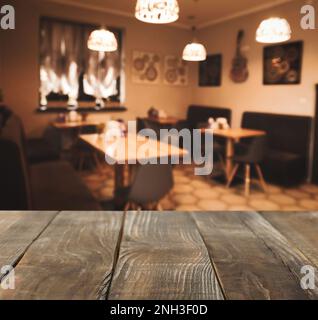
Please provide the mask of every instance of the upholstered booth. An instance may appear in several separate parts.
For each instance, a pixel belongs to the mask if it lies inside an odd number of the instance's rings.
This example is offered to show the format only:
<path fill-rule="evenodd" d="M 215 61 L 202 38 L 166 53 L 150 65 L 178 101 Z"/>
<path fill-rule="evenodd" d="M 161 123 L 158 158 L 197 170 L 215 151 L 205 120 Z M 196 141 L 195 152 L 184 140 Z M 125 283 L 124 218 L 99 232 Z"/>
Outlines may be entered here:
<path fill-rule="evenodd" d="M 0 196 L 0 210 L 96 210 L 100 209 L 99 205 L 71 166 L 67 162 L 58 161 L 42 162 L 38 164 L 30 165 L 27 157 L 26 144 L 23 127 L 20 119 L 16 115 L 11 114 L 2 125 L 0 133 Z"/>
<path fill-rule="evenodd" d="M 287 186 L 296 185 L 305 181 L 308 177 L 310 141 L 312 118 L 303 116 L 297 116 L 277 114 L 247 112 L 243 114 L 242 128 L 262 130 L 267 132 L 268 147 L 263 165 L 264 174 L 267 180 L 276 183 Z"/>
<path fill-rule="evenodd" d="M 232 118 L 232 112 L 230 109 L 217 107 L 205 106 L 196 105 L 192 105 L 188 107 L 187 118 L 186 120 L 179 123 L 179 126 L 190 129 L 195 129 L 201 126 L 199 125 L 207 122 L 209 118 L 215 118 L 213 119 L 221 118 L 225 118 L 227 119 L 229 124 L 231 124 Z"/>

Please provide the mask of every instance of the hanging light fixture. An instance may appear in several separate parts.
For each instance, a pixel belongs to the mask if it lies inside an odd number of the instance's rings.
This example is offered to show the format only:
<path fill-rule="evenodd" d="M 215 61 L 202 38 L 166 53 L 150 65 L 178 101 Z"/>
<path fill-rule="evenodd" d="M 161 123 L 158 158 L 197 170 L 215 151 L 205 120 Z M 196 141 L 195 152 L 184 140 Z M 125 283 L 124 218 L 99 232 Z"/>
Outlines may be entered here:
<path fill-rule="evenodd" d="M 143 22 L 157 24 L 166 24 L 174 22 L 178 20 L 179 16 L 179 5 L 177 0 L 137 0 L 135 12 L 135 17 L 139 20 Z"/>
<path fill-rule="evenodd" d="M 282 18 L 272 18 L 262 21 L 261 23 L 257 30 L 256 35 L 256 41 L 262 43 L 279 43 L 287 41 L 291 38 L 291 32 L 292 34 L 291 28 L 287 20 Z"/>
<path fill-rule="evenodd" d="M 115 34 L 103 28 L 102 29 L 93 31 L 90 35 L 88 41 L 87 45 L 90 50 L 101 52 L 112 52 L 117 51 L 118 47 L 117 38 L 116 40 Z"/>
<path fill-rule="evenodd" d="M 191 43 L 187 44 L 183 52 L 183 60 L 188 61 L 193 61 L 191 62 L 200 61 L 205 61 L 207 57 L 207 53 L 206 49 L 203 44 L 199 43 L 195 40 L 194 39 Z M 196 28 L 194 26 L 193 28 L 193 32 L 195 32 Z"/>

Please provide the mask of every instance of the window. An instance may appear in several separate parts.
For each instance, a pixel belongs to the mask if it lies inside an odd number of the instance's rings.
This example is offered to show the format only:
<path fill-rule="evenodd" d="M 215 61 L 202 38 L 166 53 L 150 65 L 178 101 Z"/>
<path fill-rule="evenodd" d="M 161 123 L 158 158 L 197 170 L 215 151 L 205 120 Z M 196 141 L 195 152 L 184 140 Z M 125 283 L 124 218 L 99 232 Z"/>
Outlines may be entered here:
<path fill-rule="evenodd" d="M 101 101 L 105 101 L 120 102 L 120 83 L 122 36 L 121 30 L 112 28 L 107 28 L 114 33 L 118 42 L 118 51 L 111 53 L 104 53 L 92 51 L 87 48 L 87 41 L 91 32 L 99 28 L 97 25 L 89 25 L 43 17 L 40 22 L 40 104 L 47 107 L 66 106 L 77 107 L 97 104 Z"/>

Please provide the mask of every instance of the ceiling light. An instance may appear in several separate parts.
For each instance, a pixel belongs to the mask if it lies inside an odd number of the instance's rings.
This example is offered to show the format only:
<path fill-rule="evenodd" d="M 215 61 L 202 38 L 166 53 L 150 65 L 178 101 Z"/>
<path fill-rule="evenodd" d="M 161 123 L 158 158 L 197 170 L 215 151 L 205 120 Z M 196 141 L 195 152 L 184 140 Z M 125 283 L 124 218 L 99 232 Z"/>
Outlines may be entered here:
<path fill-rule="evenodd" d="M 183 52 L 183 60 L 188 61 L 205 61 L 207 57 L 207 52 L 205 48 L 202 44 L 196 42 L 192 42 L 186 46 Z"/>
<path fill-rule="evenodd" d="M 104 29 L 99 29 L 101 30 L 96 30 L 91 33 L 89 37 L 87 45 L 90 50 L 102 52 L 113 52 L 117 50 L 118 48 L 118 44 L 115 36 L 114 33 Z"/>
<path fill-rule="evenodd" d="M 287 20 L 286 19 L 278 18 L 271 18 L 261 22 L 261 23 L 257 30 L 256 35 L 256 41 L 262 43 L 279 43 L 287 41 L 291 38 L 291 28 Z"/>
<path fill-rule="evenodd" d="M 207 57 L 207 53 L 206 49 L 203 44 L 198 43 L 195 39 L 191 43 L 187 44 L 183 52 L 183 60 L 188 61 L 194 61 L 192 62 L 199 61 L 205 61 Z M 196 27 L 194 25 L 192 28 L 193 33 L 197 32 L 196 31 Z M 193 17 L 189 17 L 190 20 L 192 20 L 195 18 Z"/>
<path fill-rule="evenodd" d="M 160 24 L 164 24 L 171 23 L 177 21 L 179 17 L 179 13 L 180 9 L 177 0 L 137 0 L 136 8 L 135 13 L 135 17 L 139 20 L 147 23 Z"/>

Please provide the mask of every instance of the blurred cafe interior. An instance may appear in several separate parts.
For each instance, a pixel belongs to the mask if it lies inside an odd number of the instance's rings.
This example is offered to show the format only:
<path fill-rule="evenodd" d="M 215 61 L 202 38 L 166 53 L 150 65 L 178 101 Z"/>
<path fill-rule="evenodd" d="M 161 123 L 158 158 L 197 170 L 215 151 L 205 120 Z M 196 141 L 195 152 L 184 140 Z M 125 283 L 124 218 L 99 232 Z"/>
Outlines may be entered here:
<path fill-rule="evenodd" d="M 219 211 L 318 211 L 318 30 L 315 25 L 317 1 L 307 2 L 299 0 L 196 0 L 161 1 L 165 6 L 152 6 L 150 1 L 112 0 L 1 0 L 0 64 L 0 210 L 110 210 Z M 207 175 L 196 175 L 196 163 L 151 163 L 159 146 L 166 152 L 161 157 L 194 155 L 181 137 L 163 140 L 159 132 L 180 132 L 185 129 L 192 134 L 199 131 L 202 136 L 212 135 L 213 170 Z M 108 148 L 106 136 L 114 129 L 121 133 L 117 136 L 129 151 L 122 160 Z M 141 145 L 127 142 L 141 135 L 145 128 L 157 133 L 156 137 L 142 136 L 150 149 L 143 156 L 144 164 L 140 163 L 135 149 Z M 130 121 L 136 124 L 136 133 L 126 132 Z M 201 143 L 200 154 L 206 154 L 208 144 Z M 194 138 L 189 148 L 197 149 Z"/>

